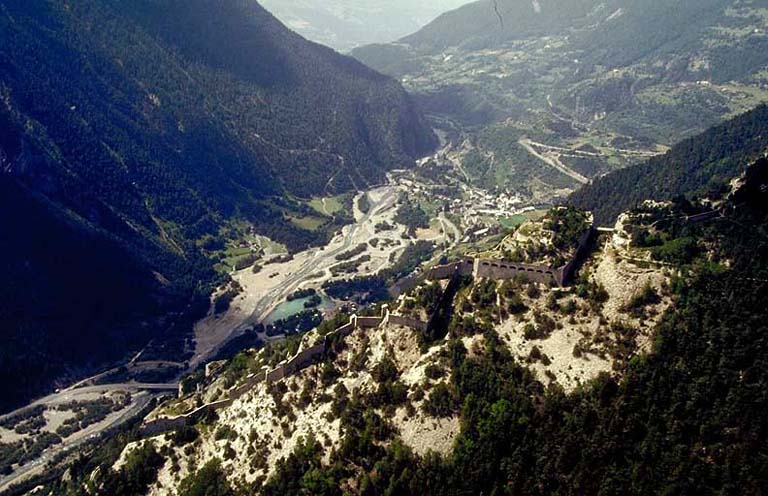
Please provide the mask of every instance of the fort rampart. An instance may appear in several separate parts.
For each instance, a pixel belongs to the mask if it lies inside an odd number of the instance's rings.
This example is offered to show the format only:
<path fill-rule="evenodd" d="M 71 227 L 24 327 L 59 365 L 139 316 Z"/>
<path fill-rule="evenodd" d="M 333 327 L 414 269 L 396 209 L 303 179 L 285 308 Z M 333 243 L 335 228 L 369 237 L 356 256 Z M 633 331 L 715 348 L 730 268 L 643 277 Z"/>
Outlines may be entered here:
<path fill-rule="evenodd" d="M 317 362 L 329 351 L 330 344 L 334 338 L 344 339 L 357 329 L 370 329 L 379 327 L 383 323 L 389 323 L 414 329 L 423 332 L 427 327 L 427 323 L 415 319 L 390 314 L 388 308 L 385 307 L 380 317 L 351 315 L 348 323 L 327 334 L 324 338 L 323 342 L 302 350 L 289 359 L 282 362 L 272 369 L 247 376 L 242 384 L 228 391 L 227 399 L 206 404 L 188 413 L 172 417 L 158 418 L 144 423 L 141 428 L 141 436 L 148 437 L 175 430 L 186 425 L 191 425 L 206 417 L 217 410 L 228 407 L 259 384 L 275 382 L 295 374 Z"/>
<path fill-rule="evenodd" d="M 348 323 L 327 334 L 322 343 L 300 351 L 294 356 L 278 364 L 274 369 L 262 371 L 247 377 L 242 384 L 230 390 L 227 399 L 204 405 L 188 413 L 171 418 L 159 418 L 145 423 L 140 430 L 143 436 L 151 436 L 177 429 L 182 426 L 193 424 L 215 411 L 229 406 L 259 384 L 275 382 L 292 375 L 310 366 L 326 355 L 334 338 L 344 339 L 357 329 L 369 329 L 376 328 L 385 323 L 407 327 L 422 332 L 428 329 L 429 323 L 408 317 L 390 314 L 386 306 L 380 317 L 351 315 Z M 586 254 L 590 237 L 594 231 L 590 229 L 581 237 L 578 249 L 571 260 L 559 269 L 546 266 L 508 262 L 490 259 L 468 258 L 449 264 L 433 267 L 421 276 L 414 276 L 405 285 L 413 287 L 423 278 L 430 280 L 454 279 L 460 276 L 470 276 L 474 278 L 487 278 L 497 280 L 509 280 L 522 277 L 540 283 L 564 286 L 569 283 L 579 262 Z"/>
<path fill-rule="evenodd" d="M 495 259 L 466 258 L 460 261 L 431 268 L 426 274 L 425 278 L 429 280 L 444 280 L 453 278 L 457 275 L 498 280 L 507 280 L 522 278 L 539 283 L 556 285 L 563 287 L 570 283 L 580 260 L 585 257 L 589 246 L 589 241 L 594 231 L 591 227 L 580 237 L 578 247 L 573 256 L 565 265 L 555 268 L 545 265 L 530 264 L 511 262 Z"/>

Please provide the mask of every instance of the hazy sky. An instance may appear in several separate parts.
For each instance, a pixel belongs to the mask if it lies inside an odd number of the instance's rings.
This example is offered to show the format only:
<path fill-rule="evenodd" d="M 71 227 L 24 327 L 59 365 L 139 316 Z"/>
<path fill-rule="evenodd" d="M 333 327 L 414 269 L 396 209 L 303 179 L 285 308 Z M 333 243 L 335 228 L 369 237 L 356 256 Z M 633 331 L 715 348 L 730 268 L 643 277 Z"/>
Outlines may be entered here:
<path fill-rule="evenodd" d="M 346 51 L 360 45 L 393 41 L 414 32 L 442 13 L 470 2 L 470 0 L 261 0 L 262 5 L 269 10 L 288 26 L 309 39 L 322 43 L 342 51 Z"/>

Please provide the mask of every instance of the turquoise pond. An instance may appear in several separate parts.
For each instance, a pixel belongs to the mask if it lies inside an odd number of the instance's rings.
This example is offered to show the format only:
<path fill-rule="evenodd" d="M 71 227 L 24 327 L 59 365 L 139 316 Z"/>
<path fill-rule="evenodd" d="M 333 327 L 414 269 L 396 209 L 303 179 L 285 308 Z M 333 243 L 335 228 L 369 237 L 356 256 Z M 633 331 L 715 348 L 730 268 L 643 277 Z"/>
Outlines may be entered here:
<path fill-rule="evenodd" d="M 286 301 L 282 303 L 271 312 L 264 321 L 263 323 L 267 325 L 271 324 L 278 320 L 284 319 L 297 314 L 305 310 L 304 303 L 309 300 L 309 297 L 290 301 Z M 314 308 L 321 310 L 333 309 L 335 305 L 327 296 L 320 294 L 321 300 L 322 300 L 319 306 Z"/>

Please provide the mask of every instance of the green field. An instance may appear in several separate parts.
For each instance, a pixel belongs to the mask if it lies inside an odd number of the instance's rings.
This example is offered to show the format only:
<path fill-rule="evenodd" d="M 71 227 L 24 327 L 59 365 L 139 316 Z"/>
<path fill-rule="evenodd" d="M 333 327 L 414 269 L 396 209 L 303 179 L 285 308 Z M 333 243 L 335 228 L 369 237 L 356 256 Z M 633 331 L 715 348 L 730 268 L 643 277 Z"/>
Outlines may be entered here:
<path fill-rule="evenodd" d="M 230 248 L 224 251 L 224 257 L 221 261 L 221 264 L 225 265 L 230 271 L 240 259 L 242 259 L 251 254 L 251 249 L 246 247 L 244 248 Z"/>
<path fill-rule="evenodd" d="M 323 218 L 314 216 L 307 216 L 305 217 L 291 217 L 290 222 L 295 226 L 302 229 L 310 231 L 315 231 L 319 229 L 323 226 L 328 222 L 327 218 Z"/>
<path fill-rule="evenodd" d="M 336 196 L 323 198 L 321 197 L 316 197 L 309 201 L 308 205 L 317 212 L 322 215 L 328 216 L 332 216 L 344 209 L 344 205 L 349 195 L 338 195 Z"/>
<path fill-rule="evenodd" d="M 536 210 L 534 211 L 528 212 L 500 219 L 499 222 L 502 227 L 509 230 L 516 229 L 524 223 L 529 220 L 536 220 L 542 217 L 546 214 L 547 210 Z"/>
<path fill-rule="evenodd" d="M 257 235 L 252 237 L 254 241 L 258 243 L 267 255 L 276 254 L 283 254 L 289 252 L 286 246 L 280 243 L 274 241 L 264 236 Z"/>

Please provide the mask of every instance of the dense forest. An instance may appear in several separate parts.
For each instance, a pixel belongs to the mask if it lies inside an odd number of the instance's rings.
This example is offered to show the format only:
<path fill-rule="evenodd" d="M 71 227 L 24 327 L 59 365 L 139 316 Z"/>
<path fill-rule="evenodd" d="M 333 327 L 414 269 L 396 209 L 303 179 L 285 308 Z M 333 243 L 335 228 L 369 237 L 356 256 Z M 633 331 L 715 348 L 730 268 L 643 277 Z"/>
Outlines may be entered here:
<path fill-rule="evenodd" d="M 207 311 L 207 297 L 200 280 L 214 284 L 219 279 L 202 256 L 191 252 L 185 261 L 160 244 L 138 234 L 124 231 L 124 238 L 86 221 L 10 176 L 0 175 L 0 229 L 0 272 L 3 282 L 0 286 L 0 316 L 3 345 L 0 350 L 0 380 L 3 384 L 0 411 L 22 404 L 31 396 L 46 392 L 55 380 L 81 376 L 96 367 L 124 359 L 131 350 L 139 349 L 154 337 L 154 347 L 147 355 L 184 357 L 191 322 Z M 106 221 L 115 220 L 107 209 L 95 202 L 91 208 Z M 151 269 L 154 264 L 162 266 L 168 279 L 162 280 Z M 7 141 L 13 134 L 9 128 L 3 128 L 0 134 Z M 30 145 L 25 144 L 27 154 L 36 152 Z"/>
<path fill-rule="evenodd" d="M 568 202 L 581 209 L 592 211 L 598 224 L 612 226 L 619 214 L 633 208 L 646 199 L 661 200 L 670 200 L 678 196 L 689 196 L 728 190 L 730 180 L 744 172 L 750 162 L 768 151 L 768 106 L 762 105 L 753 110 L 715 127 L 698 136 L 687 139 L 675 146 L 666 154 L 597 179 L 571 195 Z"/>
<path fill-rule="evenodd" d="M 324 241 L 339 226 L 336 217 L 322 229 L 308 230 L 288 220 L 306 214 L 306 200 L 313 196 L 352 190 L 383 181 L 385 170 L 406 165 L 433 146 L 433 135 L 400 85 L 351 59 L 305 40 L 288 30 L 255 2 L 242 0 L 216 2 L 175 0 L 123 2 L 80 0 L 68 3 L 12 0 L 0 3 L 0 169 L 4 185 L 18 193 L 2 198 L 5 225 L 1 255 L 5 288 L 25 288 L 0 304 L 0 314 L 13 316 L 4 321 L 2 377 L 45 364 L 48 369 L 28 375 L 29 384 L 10 385 L 0 403 L 0 411 L 43 389 L 46 379 L 75 377 L 117 358 L 151 337 L 165 337 L 154 343 L 161 353 L 183 359 L 184 338 L 169 330 L 192 318 L 219 277 L 199 247 L 232 231 L 232 224 L 247 225 L 294 250 Z M 79 351 L 69 347 L 53 358 L 46 343 L 72 343 L 78 335 Z M 50 290 L 36 292 L 30 281 L 52 280 Z M 98 239 L 87 250 L 82 247 L 83 232 Z M 119 334 L 126 346 L 104 345 Z M 54 238 L 45 229 L 49 224 L 62 232 Z M 67 267 L 49 262 L 68 260 Z M 45 206 L 35 211 L 28 203 Z"/>
<path fill-rule="evenodd" d="M 68 364 L 77 363 L 87 364 L 96 351 L 106 360 L 120 358 L 121 350 L 135 346 L 147 339 L 150 329 L 136 329 L 129 332 L 123 326 L 132 319 L 155 317 L 162 307 L 152 294 L 160 290 L 142 263 L 106 235 L 57 211 L 56 207 L 7 176 L 0 175 L 0 210 L 7 213 L 0 216 L 0 270 L 3 282 L 0 286 L 0 320 L 3 324 L 2 346 L 0 350 L 0 381 L 3 385 L 0 409 L 21 403 L 29 393 L 39 392 L 55 377 L 62 376 Z M 72 335 L 71 329 L 77 329 L 79 346 L 69 346 Z M 24 212 L 23 217 L 9 212 Z"/>

